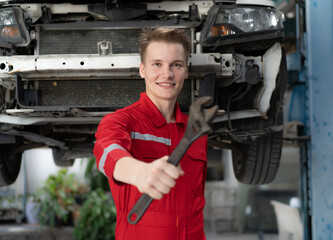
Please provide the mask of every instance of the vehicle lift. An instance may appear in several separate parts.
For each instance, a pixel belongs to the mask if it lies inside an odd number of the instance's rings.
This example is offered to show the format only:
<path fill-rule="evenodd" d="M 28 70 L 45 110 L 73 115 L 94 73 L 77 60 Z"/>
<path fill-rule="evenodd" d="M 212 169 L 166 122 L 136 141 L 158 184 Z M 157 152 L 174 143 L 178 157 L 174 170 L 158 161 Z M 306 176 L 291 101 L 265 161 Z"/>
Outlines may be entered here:
<path fill-rule="evenodd" d="M 289 120 L 297 120 L 303 122 L 305 131 L 304 134 L 310 137 L 308 139 L 301 149 L 301 171 L 300 190 L 302 201 L 301 213 L 303 222 L 303 231 L 305 240 L 328 240 L 333 239 L 333 121 L 333 45 L 333 0 L 306 0 L 304 5 L 304 1 L 297 1 L 295 13 L 296 13 L 296 56 L 292 64 L 294 66 L 298 66 L 298 82 L 292 90 L 292 98 L 288 116 Z M 305 26 L 303 32 L 302 25 Z"/>

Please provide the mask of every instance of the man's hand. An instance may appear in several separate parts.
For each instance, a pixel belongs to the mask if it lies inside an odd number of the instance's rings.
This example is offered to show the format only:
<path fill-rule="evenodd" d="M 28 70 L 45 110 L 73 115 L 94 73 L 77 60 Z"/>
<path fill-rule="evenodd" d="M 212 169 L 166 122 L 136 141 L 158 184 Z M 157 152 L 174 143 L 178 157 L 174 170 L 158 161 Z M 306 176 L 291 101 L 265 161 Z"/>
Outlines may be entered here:
<path fill-rule="evenodd" d="M 176 167 L 171 164 L 167 162 L 168 156 L 165 156 L 152 162 L 148 164 L 143 165 L 141 170 L 138 172 L 136 181 L 135 181 L 134 185 L 136 185 L 138 189 L 141 193 L 146 193 L 155 199 L 161 199 L 164 194 L 168 194 L 175 185 L 177 180 L 180 176 L 184 175 L 184 173 L 180 166 Z"/>
<path fill-rule="evenodd" d="M 135 159 L 130 157 L 125 157 L 119 160 L 116 164 L 114 172 L 114 177 L 116 180 L 131 184 L 136 186 L 141 193 L 146 193 L 150 196 L 155 199 L 161 199 L 164 194 L 168 194 L 175 185 L 177 180 L 180 176 L 184 175 L 184 173 L 180 166 L 176 167 L 173 165 L 167 162 L 168 156 L 165 156 L 150 163 L 146 163 Z"/>

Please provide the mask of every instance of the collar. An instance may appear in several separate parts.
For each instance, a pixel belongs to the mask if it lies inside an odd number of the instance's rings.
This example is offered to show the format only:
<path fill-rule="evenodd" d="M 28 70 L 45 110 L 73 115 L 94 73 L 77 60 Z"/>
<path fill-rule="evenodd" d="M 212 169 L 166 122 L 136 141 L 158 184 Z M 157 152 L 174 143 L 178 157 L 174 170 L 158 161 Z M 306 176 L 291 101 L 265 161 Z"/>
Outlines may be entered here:
<path fill-rule="evenodd" d="M 167 123 L 166 119 L 164 117 L 157 107 L 156 106 L 147 95 L 144 91 L 143 93 L 140 94 L 140 101 L 139 99 L 140 104 L 143 108 L 142 109 L 143 113 L 149 117 L 152 121 L 156 127 L 160 127 Z M 182 124 L 186 125 L 187 121 L 187 115 L 183 114 L 180 109 L 178 103 L 176 103 L 174 111 L 175 115 L 175 120 L 177 124 Z"/>

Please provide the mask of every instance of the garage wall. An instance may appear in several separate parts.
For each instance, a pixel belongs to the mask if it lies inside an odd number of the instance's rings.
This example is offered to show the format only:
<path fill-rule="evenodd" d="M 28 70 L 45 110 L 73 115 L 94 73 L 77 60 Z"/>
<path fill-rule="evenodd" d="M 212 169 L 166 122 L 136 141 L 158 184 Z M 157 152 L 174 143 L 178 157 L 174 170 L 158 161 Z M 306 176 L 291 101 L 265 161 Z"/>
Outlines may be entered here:
<path fill-rule="evenodd" d="M 57 167 L 54 163 L 52 154 L 52 150 L 48 148 L 39 148 L 41 149 L 36 149 L 25 151 L 23 155 L 21 169 L 19 176 L 17 180 L 13 186 L 16 190 L 16 194 L 24 194 L 24 173 L 26 181 L 25 184 L 27 194 L 35 192 L 45 181 L 51 174 L 56 174 L 60 167 Z M 69 173 L 74 173 L 79 181 L 83 183 L 85 182 L 84 176 L 84 172 L 86 167 L 85 159 L 77 159 L 72 167 L 67 168 Z"/>

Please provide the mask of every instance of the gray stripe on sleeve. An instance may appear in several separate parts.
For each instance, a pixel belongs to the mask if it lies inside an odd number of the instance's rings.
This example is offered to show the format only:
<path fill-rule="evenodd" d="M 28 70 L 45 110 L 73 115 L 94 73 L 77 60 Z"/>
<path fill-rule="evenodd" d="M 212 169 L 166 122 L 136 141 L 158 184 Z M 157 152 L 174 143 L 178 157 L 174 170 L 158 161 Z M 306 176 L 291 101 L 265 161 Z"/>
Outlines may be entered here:
<path fill-rule="evenodd" d="M 105 167 L 105 162 L 107 158 L 108 153 L 116 149 L 120 149 L 126 151 L 123 147 L 117 144 L 111 144 L 111 145 L 104 149 L 104 151 L 99 163 L 99 168 L 100 172 L 101 172 L 107 177 L 109 177 L 105 174 L 104 165 Z"/>

